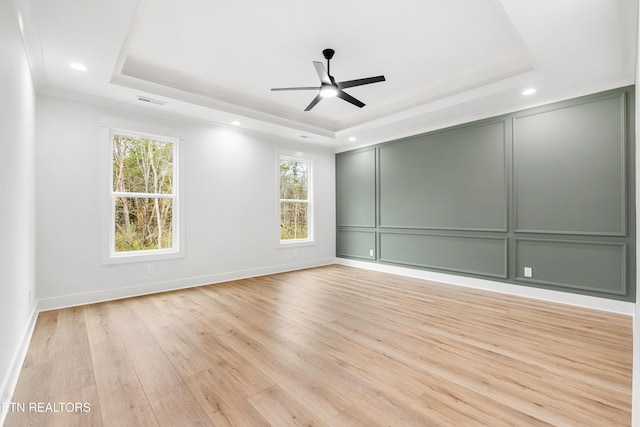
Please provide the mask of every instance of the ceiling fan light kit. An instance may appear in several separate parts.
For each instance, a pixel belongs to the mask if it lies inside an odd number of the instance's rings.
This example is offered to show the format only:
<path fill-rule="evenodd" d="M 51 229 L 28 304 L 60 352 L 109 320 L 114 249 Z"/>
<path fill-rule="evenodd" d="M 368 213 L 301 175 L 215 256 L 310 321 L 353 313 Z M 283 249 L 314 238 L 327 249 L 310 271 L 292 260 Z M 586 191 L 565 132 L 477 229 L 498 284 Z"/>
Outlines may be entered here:
<path fill-rule="evenodd" d="M 338 94 L 338 90 L 332 86 L 330 85 L 323 85 L 320 89 L 319 93 L 321 97 L 325 98 L 334 97 Z"/>
<path fill-rule="evenodd" d="M 366 106 L 363 102 L 346 93 L 343 89 L 385 81 L 384 75 L 340 82 L 336 82 L 334 77 L 330 73 L 330 61 L 336 52 L 332 49 L 324 49 L 323 54 L 327 62 L 326 70 L 321 62 L 313 61 L 313 63 L 321 83 L 320 87 L 298 87 L 272 88 L 271 91 L 311 90 L 317 90 L 318 94 L 304 110 L 309 112 L 322 98 L 337 97 L 354 105 L 360 108 Z"/>

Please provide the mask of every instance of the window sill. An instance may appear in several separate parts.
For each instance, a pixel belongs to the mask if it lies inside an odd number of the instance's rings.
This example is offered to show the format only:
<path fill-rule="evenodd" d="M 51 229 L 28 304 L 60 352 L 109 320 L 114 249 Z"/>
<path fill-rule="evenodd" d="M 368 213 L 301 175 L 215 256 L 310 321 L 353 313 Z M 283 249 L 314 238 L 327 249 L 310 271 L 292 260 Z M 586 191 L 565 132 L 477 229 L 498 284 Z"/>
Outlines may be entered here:
<path fill-rule="evenodd" d="M 291 241 L 280 241 L 278 247 L 280 249 L 295 247 L 314 246 L 317 244 L 314 240 L 293 240 Z"/>
<path fill-rule="evenodd" d="M 182 258 L 184 257 L 184 253 L 177 251 L 158 252 L 154 251 L 140 251 L 136 253 L 113 255 L 103 258 L 102 263 L 103 265 L 118 264 L 155 261 L 173 259 Z"/>

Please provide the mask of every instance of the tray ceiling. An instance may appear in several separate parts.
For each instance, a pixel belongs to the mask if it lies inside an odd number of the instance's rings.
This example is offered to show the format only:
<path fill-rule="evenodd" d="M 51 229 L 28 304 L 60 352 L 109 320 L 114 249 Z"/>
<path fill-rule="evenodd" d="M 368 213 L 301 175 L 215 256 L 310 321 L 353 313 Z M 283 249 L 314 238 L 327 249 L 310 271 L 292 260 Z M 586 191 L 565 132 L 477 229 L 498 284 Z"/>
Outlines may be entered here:
<path fill-rule="evenodd" d="M 628 0 L 579 0 L 558 2 L 554 0 L 397 0 L 393 2 L 327 0 L 321 4 L 294 0 L 259 1 L 157 0 L 133 1 L 61 0 L 54 2 L 18 0 L 25 38 L 38 86 L 43 93 L 66 94 L 151 109 L 160 114 L 177 114 L 223 124 L 239 119 L 245 128 L 289 139 L 306 138 L 343 147 L 353 134 L 363 143 L 408 134 L 460 120 L 467 120 L 635 82 L 635 70 L 637 1 Z M 319 85 L 312 61 L 323 61 L 322 49 L 336 49 L 330 69 L 338 81 L 384 74 L 385 82 L 345 90 L 367 104 L 362 110 L 339 99 L 324 99 L 310 112 L 302 111 L 315 95 L 314 91 L 271 92 L 270 87 Z M 163 100 L 166 105 L 139 105 L 137 94 Z M 69 70 L 68 62 L 84 62 L 89 69 L 83 76 Z M 536 87 L 536 96 L 525 99 L 520 93 L 526 87 Z"/>

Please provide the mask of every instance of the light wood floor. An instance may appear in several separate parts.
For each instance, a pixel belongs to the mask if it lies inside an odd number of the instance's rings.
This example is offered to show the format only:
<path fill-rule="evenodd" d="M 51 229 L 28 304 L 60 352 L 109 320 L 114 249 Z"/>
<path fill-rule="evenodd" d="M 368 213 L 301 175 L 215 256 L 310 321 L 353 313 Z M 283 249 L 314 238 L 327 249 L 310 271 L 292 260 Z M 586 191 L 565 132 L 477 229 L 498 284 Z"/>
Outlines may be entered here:
<path fill-rule="evenodd" d="M 87 306 L 40 313 L 13 402 L 90 402 L 90 413 L 9 413 L 6 425 L 102 426 L 189 425 L 242 426 L 366 426 L 389 425 L 406 426 L 529 425 L 630 426 L 632 345 L 632 323 L 629 317 L 449 286 L 340 266 L 331 266 Z"/>

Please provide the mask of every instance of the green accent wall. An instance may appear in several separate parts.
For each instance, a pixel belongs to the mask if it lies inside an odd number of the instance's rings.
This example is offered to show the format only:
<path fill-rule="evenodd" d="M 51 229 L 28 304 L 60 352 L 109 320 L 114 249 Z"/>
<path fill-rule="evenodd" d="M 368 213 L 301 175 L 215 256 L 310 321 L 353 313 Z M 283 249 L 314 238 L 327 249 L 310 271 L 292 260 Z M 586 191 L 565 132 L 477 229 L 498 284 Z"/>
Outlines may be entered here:
<path fill-rule="evenodd" d="M 492 277 L 507 278 L 507 243 L 506 238 L 453 235 L 433 235 L 385 232 L 380 232 L 380 239 L 381 250 L 380 257 L 381 261 L 420 267 L 446 269 L 458 273 L 481 274 Z"/>
<path fill-rule="evenodd" d="M 635 300 L 635 184 L 634 87 L 626 87 L 384 143 L 336 155 L 337 207 L 337 256 L 487 279 L 515 284 L 631 301 Z"/>
<path fill-rule="evenodd" d="M 341 183 L 336 189 L 337 205 L 349 207 L 346 209 L 337 209 L 337 223 L 341 226 L 375 227 L 375 191 L 376 187 L 375 176 L 375 150 L 356 153 L 345 153 L 336 158 L 336 178 Z"/>
<path fill-rule="evenodd" d="M 380 227 L 396 228 L 501 231 L 507 231 L 507 183 L 505 122 L 501 121 L 494 123 L 486 123 L 434 133 L 383 146 L 379 148 L 380 162 Z"/>
<path fill-rule="evenodd" d="M 549 111 L 520 113 L 513 118 L 514 128 L 514 140 L 515 230 L 519 232 L 622 236 L 626 235 L 626 164 L 627 160 L 625 122 L 624 118 L 626 93 L 622 92 L 594 100 Z"/>

